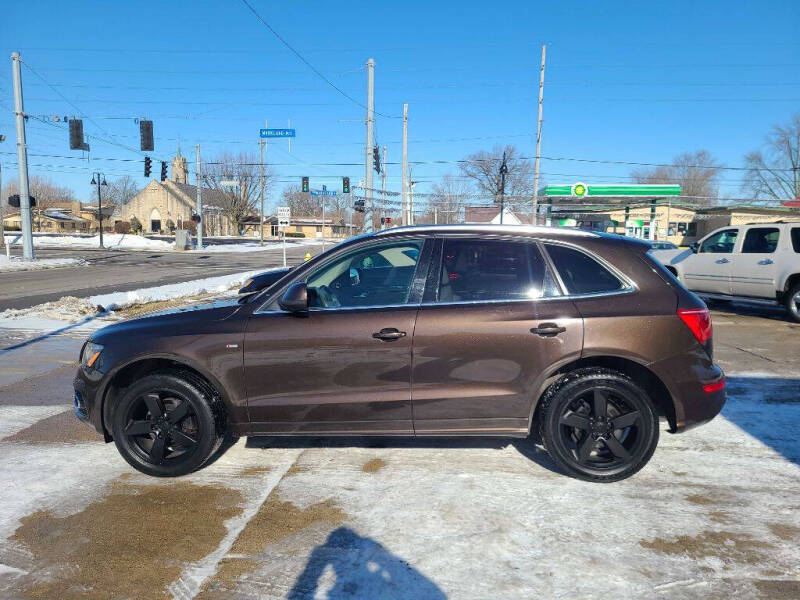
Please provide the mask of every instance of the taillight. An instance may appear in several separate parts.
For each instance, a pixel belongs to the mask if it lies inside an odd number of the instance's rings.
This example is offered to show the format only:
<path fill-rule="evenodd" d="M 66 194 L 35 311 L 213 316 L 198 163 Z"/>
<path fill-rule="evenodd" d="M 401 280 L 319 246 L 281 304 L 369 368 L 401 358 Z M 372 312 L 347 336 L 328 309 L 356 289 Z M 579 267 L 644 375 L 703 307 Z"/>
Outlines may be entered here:
<path fill-rule="evenodd" d="M 701 345 L 705 345 L 712 337 L 712 324 L 710 314 L 708 308 L 698 308 L 682 309 L 678 308 L 677 314 L 687 326 Z"/>
<path fill-rule="evenodd" d="M 716 382 L 703 385 L 703 391 L 706 393 L 712 393 L 720 391 L 725 388 L 725 379 L 723 378 Z"/>

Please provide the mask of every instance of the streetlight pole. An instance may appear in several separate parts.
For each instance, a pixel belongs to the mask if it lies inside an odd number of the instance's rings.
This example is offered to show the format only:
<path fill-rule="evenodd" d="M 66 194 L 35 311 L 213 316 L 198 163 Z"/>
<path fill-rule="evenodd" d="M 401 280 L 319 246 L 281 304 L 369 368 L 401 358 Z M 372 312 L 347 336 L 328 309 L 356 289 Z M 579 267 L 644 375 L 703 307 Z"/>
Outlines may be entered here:
<path fill-rule="evenodd" d="M 103 221 L 101 195 L 101 186 L 108 186 L 104 175 L 99 172 L 94 172 L 91 184 L 93 185 L 97 185 L 98 213 L 99 227 L 99 247 L 103 249 Z"/>
<path fill-rule="evenodd" d="M 506 175 L 508 171 L 506 160 L 506 152 L 504 151 L 502 162 L 500 170 L 501 179 L 500 200 L 500 224 L 503 224 L 504 214 L 504 205 L 505 185 L 505 181 Z"/>

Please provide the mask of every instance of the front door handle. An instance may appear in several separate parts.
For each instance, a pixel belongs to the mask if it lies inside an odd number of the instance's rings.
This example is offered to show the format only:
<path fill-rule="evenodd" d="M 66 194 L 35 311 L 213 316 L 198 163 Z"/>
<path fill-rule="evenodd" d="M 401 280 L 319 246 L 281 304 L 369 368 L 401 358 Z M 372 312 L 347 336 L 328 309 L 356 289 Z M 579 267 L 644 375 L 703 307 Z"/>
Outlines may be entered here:
<path fill-rule="evenodd" d="M 759 265 L 768 265 L 773 264 L 773 260 L 767 258 L 759 261 L 758 262 Z"/>
<path fill-rule="evenodd" d="M 372 338 L 384 341 L 394 341 L 401 338 L 406 336 L 406 332 L 400 331 L 395 328 L 385 328 L 377 332 L 372 334 Z"/>
<path fill-rule="evenodd" d="M 722 259 L 715 260 L 716 264 L 725 264 L 729 262 L 730 261 L 726 258 L 720 258 Z"/>
<path fill-rule="evenodd" d="M 533 333 L 542 337 L 553 337 L 557 335 L 566 331 L 566 327 L 559 326 L 555 323 L 543 323 L 536 327 L 529 330 Z"/>

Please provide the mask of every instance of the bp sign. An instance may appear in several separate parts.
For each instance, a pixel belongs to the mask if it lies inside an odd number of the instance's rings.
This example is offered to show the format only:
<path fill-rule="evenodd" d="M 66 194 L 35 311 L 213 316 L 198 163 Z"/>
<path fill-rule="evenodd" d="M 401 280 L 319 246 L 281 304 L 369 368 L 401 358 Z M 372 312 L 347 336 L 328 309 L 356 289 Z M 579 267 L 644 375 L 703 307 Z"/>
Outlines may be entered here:
<path fill-rule="evenodd" d="M 580 197 L 584 197 L 587 192 L 587 187 L 584 183 L 578 182 L 571 186 L 570 192 L 572 196 Z"/>

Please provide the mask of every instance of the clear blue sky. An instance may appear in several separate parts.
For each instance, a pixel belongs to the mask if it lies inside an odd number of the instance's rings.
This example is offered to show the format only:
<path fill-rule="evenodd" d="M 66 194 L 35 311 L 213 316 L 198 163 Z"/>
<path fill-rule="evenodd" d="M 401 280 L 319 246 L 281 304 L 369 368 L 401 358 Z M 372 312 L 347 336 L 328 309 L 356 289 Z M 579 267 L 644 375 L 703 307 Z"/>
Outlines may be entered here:
<path fill-rule="evenodd" d="M 678 152 L 708 149 L 726 166 L 740 166 L 745 152 L 759 147 L 768 130 L 800 110 L 800 4 L 796 0 L 749 2 L 432 2 L 251 2 L 267 21 L 336 85 L 363 103 L 366 89 L 364 63 L 370 55 L 376 59 L 376 110 L 399 117 L 403 102 L 410 103 L 410 161 L 458 160 L 472 152 L 506 142 L 518 146 L 526 157 L 534 154 L 540 44 L 548 43 L 542 156 L 667 163 Z M 271 126 L 286 126 L 289 118 L 298 135 L 288 154 L 286 141 L 271 142 L 268 153 L 283 185 L 310 174 L 313 186 L 339 187 L 341 175 L 349 175 L 356 185 L 364 169 L 320 164 L 363 162 L 364 111 L 320 80 L 273 36 L 239 0 L 223 2 L 6 2 L 0 15 L 0 132 L 9 138 L 0 147 L 4 178 L 15 178 L 10 53 L 17 49 L 25 61 L 88 117 L 84 130 L 138 149 L 137 116 L 155 120 L 156 159 L 172 157 L 178 144 L 193 158 L 195 143 L 201 142 L 204 158 L 224 150 L 257 152 L 257 132 L 267 118 Z M 50 176 L 89 200 L 91 171 L 101 169 L 110 177 L 130 173 L 143 185 L 141 154 L 92 139 L 90 155 L 69 150 L 66 128 L 28 121 L 30 172 Z M 543 183 L 627 181 L 631 166 L 542 160 Z M 27 113 L 39 115 L 76 115 L 80 114 L 29 69 L 22 69 Z M 377 117 L 377 143 L 387 145 L 390 163 L 401 159 L 402 120 Z M 415 166 L 414 178 L 426 183 L 458 168 L 454 163 Z M 722 193 L 739 197 L 740 173 L 731 170 L 723 174 Z M 389 165 L 389 188 L 400 190 L 400 166 Z"/>

